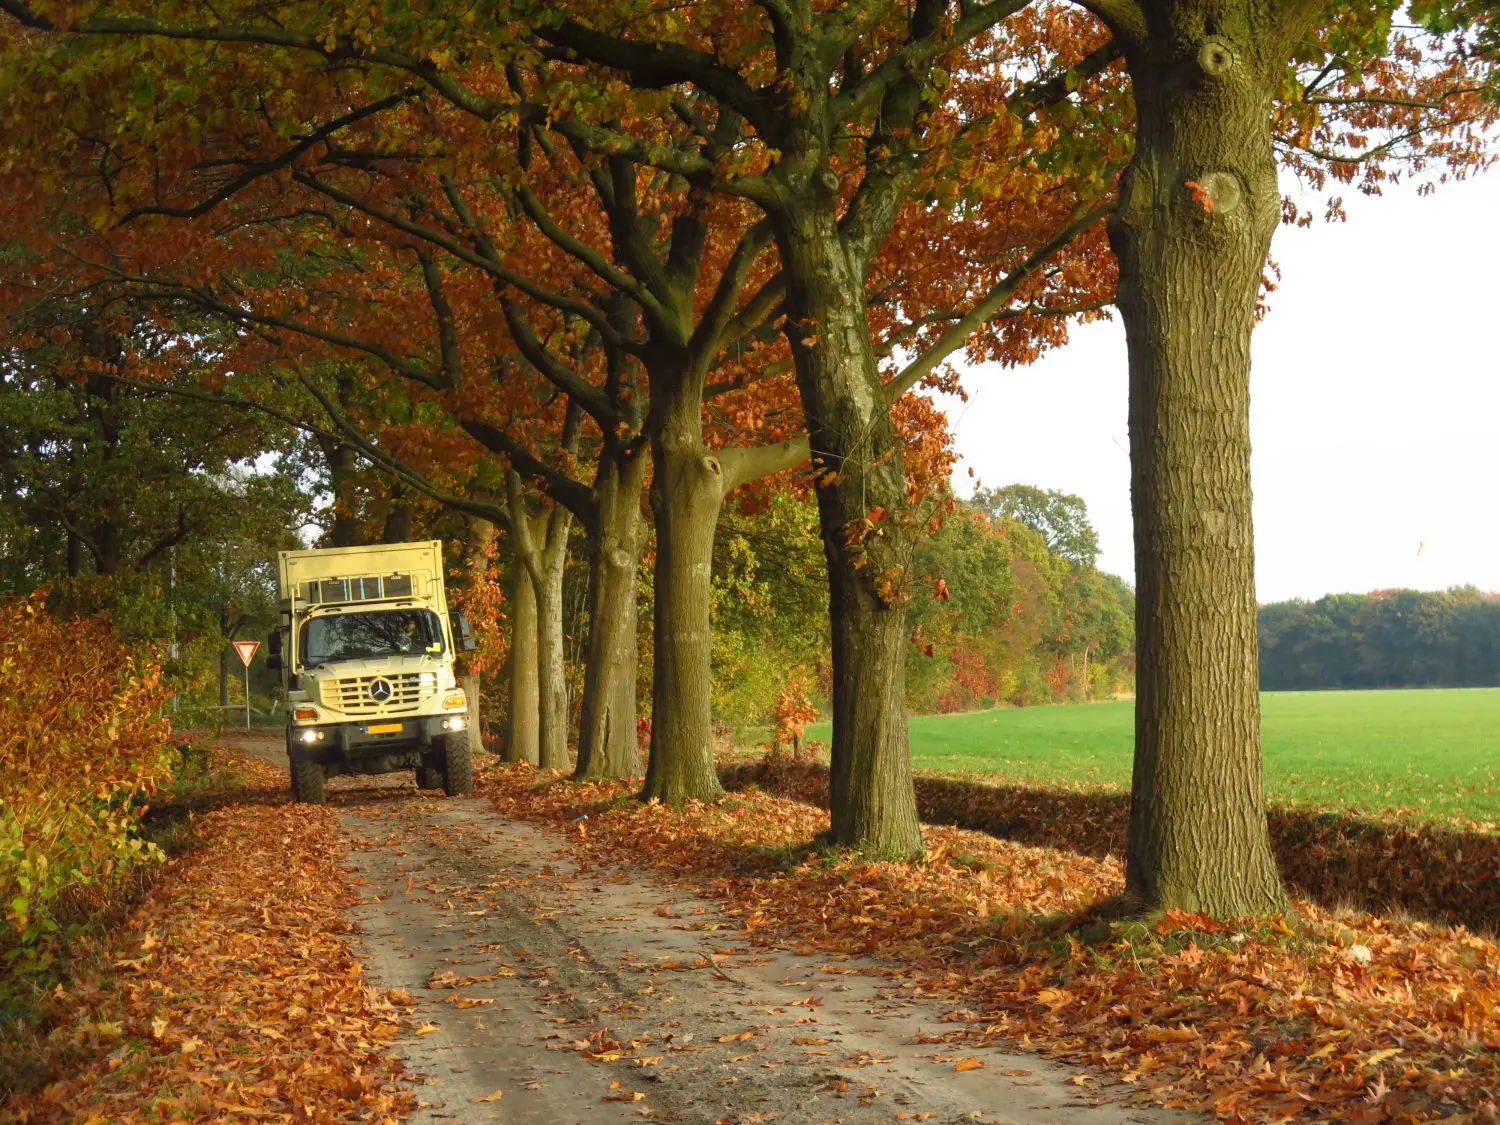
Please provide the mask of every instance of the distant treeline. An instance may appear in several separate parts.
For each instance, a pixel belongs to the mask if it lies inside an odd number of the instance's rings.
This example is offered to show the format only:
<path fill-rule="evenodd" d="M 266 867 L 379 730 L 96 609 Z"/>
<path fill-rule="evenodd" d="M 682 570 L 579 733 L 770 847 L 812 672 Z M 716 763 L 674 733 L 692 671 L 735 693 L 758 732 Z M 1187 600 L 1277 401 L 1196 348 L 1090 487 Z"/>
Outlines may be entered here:
<path fill-rule="evenodd" d="M 1468 586 L 1440 592 L 1393 590 L 1325 596 L 1313 602 L 1298 600 L 1269 604 L 1259 610 L 1262 689 L 1273 690 L 1500 685 L 1500 597 Z"/>

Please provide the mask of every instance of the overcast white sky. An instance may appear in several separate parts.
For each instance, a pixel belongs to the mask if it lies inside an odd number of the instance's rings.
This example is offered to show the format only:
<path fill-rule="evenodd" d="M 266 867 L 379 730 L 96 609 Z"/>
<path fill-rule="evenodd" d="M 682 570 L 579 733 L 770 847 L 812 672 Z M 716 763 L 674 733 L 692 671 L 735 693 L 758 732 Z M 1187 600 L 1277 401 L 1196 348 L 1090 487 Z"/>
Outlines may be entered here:
<path fill-rule="evenodd" d="M 1430 590 L 1468 583 L 1500 592 L 1500 263 L 1500 176 L 1500 170 L 1422 198 L 1403 186 L 1376 199 L 1347 195 L 1348 222 L 1278 230 L 1272 252 L 1283 274 L 1268 317 L 1257 329 L 1253 347 L 1252 426 L 1258 592 L 1262 601 L 1400 586 Z M 1101 567 L 1133 580 L 1123 329 L 1116 320 L 1076 330 L 1070 345 L 1029 368 L 1008 370 L 986 365 L 966 374 L 970 403 L 949 404 L 962 461 L 955 479 L 961 494 L 969 492 L 968 466 L 989 486 L 1022 481 L 1083 496 L 1101 537 Z"/>

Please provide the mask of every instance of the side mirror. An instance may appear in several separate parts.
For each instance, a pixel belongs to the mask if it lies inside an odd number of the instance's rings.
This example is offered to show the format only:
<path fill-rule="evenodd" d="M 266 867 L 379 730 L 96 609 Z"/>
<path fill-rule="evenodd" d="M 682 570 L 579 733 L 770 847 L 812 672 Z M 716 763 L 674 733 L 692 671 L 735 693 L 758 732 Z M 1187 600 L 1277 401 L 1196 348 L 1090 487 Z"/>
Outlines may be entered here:
<path fill-rule="evenodd" d="M 283 662 L 281 656 L 275 653 L 269 653 L 266 658 L 266 669 L 275 671 L 283 668 Z"/>
<path fill-rule="evenodd" d="M 271 631 L 268 637 L 267 647 L 269 656 L 278 658 L 282 651 L 282 636 L 280 628 Z"/>
<path fill-rule="evenodd" d="M 450 623 L 455 641 L 455 645 L 458 650 L 464 652 L 473 651 L 477 646 L 477 642 L 474 636 L 472 628 L 465 614 L 456 610 L 450 613 Z"/>

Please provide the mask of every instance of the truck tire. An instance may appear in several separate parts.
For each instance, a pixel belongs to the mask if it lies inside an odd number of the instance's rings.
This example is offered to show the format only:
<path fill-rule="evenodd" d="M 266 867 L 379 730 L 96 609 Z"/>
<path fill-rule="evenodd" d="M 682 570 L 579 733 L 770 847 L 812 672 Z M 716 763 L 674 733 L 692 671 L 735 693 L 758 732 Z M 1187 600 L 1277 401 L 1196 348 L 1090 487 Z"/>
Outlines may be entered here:
<path fill-rule="evenodd" d="M 468 730 L 449 733 L 444 739 L 442 790 L 449 796 L 465 796 L 473 793 L 472 762 Z"/>
<path fill-rule="evenodd" d="M 440 765 L 429 765 L 425 763 L 416 767 L 416 783 L 420 789 L 439 789 L 443 787 L 443 771 Z"/>
<path fill-rule="evenodd" d="M 291 767 L 293 779 L 293 792 L 297 802 L 318 805 L 326 804 L 325 786 L 326 778 L 324 767 L 320 762 L 293 759 Z"/>

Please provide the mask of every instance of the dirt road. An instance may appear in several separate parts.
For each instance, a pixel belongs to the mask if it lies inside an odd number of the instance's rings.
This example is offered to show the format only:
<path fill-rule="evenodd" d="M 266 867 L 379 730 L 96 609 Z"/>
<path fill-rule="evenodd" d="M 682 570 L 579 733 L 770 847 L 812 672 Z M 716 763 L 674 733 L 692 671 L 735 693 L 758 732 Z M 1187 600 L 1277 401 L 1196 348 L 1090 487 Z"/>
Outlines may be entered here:
<path fill-rule="evenodd" d="M 560 838 L 523 823 L 502 820 L 483 798 L 447 799 L 417 791 L 408 777 L 341 779 L 329 786 L 330 801 L 351 844 L 351 881 L 362 899 L 351 918 L 374 985 L 410 996 L 416 1031 L 399 1045 L 410 1070 L 420 1075 L 418 1123 L 594 1123 L 656 1121 L 709 1125 L 926 1122 L 1022 1125 L 1158 1125 L 1187 1118 L 1124 1106 L 1098 1076 L 1060 1067 L 1032 1055 L 958 1051 L 939 1041 L 946 1006 L 861 973 L 859 965 L 750 948 L 714 903 L 635 871 L 576 868 Z M 234 744 L 284 765 L 275 743 L 247 738 Z"/>

